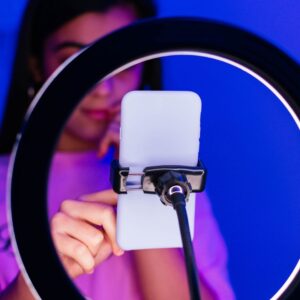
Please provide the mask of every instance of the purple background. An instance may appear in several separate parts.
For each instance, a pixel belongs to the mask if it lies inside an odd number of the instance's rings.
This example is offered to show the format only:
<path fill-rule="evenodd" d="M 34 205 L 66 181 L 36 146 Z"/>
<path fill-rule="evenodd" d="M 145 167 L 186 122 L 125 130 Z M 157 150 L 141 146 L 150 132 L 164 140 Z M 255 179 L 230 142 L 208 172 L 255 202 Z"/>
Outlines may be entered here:
<path fill-rule="evenodd" d="M 229 268 L 231 280 L 238 299 L 266 299 L 271 297 L 283 283 L 299 259 L 300 247 L 299 233 L 300 229 L 300 190 L 299 186 L 300 180 L 299 168 L 300 164 L 300 142 L 299 131 L 282 104 L 261 84 L 243 72 L 222 63 L 203 58 L 189 57 L 173 57 L 164 59 L 166 89 L 193 90 L 199 93 L 203 103 L 201 149 L 200 155 L 209 171 L 208 176 L 207 189 L 216 215 L 229 249 Z M 198 16 L 230 23 L 251 31 L 270 41 L 299 61 L 300 57 L 299 31 L 300 27 L 300 2 L 296 0 L 264 0 L 260 1 L 240 0 L 222 0 L 208 1 L 190 0 L 186 1 L 172 0 L 159 0 L 158 4 L 161 16 Z M 17 29 L 25 0 L 14 0 L 0 4 L 0 116 L 2 113 L 3 101 L 8 83 Z"/>

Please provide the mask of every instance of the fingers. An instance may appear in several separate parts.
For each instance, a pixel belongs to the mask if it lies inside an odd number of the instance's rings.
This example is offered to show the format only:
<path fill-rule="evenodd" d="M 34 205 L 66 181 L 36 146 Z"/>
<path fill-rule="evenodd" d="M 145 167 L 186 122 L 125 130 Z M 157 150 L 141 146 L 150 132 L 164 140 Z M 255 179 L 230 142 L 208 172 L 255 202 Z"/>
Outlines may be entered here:
<path fill-rule="evenodd" d="M 110 205 L 116 205 L 117 203 L 117 194 L 111 189 L 109 190 L 107 190 L 90 194 L 86 195 L 80 196 L 80 200 L 92 202 L 97 202 Z"/>
<path fill-rule="evenodd" d="M 71 200 L 65 200 L 62 204 L 59 212 L 51 219 L 51 231 L 54 243 L 57 250 L 66 269 L 70 276 L 75 277 L 84 273 L 92 273 L 95 267 L 113 253 L 118 256 L 123 254 L 124 252 L 118 245 L 116 241 L 116 220 L 115 211 L 113 206 L 117 204 L 117 194 L 110 190 L 104 191 L 82 196 L 81 201 Z"/>
<path fill-rule="evenodd" d="M 61 207 L 61 211 L 67 214 L 72 218 L 81 220 L 98 226 L 102 226 L 105 232 L 112 247 L 113 253 L 116 255 L 122 255 L 124 252 L 118 245 L 116 241 L 116 219 L 114 209 L 110 206 L 105 205 L 97 203 L 89 202 L 83 202 L 77 201 L 67 200 L 63 202 Z"/>
<path fill-rule="evenodd" d="M 96 265 L 105 260 L 112 254 L 112 248 L 110 242 L 105 238 L 101 246 L 101 251 L 99 251 L 95 257 L 95 259 Z"/>
<path fill-rule="evenodd" d="M 105 135 L 101 140 L 98 151 L 98 155 L 99 157 L 103 157 L 107 152 L 110 146 L 115 146 L 115 147 L 117 150 L 118 151 L 120 141 L 119 126 L 120 125 L 116 125 L 116 128 L 114 128 L 110 126 L 107 131 Z"/>
<path fill-rule="evenodd" d="M 75 278 L 80 275 L 84 273 L 85 273 L 82 267 L 73 259 L 69 257 L 62 255 L 61 256 L 61 260 L 63 265 L 64 265 L 67 272 L 71 278 Z"/>
<path fill-rule="evenodd" d="M 72 238 L 77 240 L 86 245 L 90 253 L 95 257 L 99 251 L 99 250 L 104 239 L 104 235 L 103 232 L 94 227 L 87 223 L 81 220 L 77 220 L 59 211 L 53 218 L 51 223 L 54 235 L 66 235 Z"/>
<path fill-rule="evenodd" d="M 84 273 L 92 273 L 95 266 L 95 262 L 94 258 L 88 248 L 84 244 L 77 240 L 67 235 L 58 233 L 53 235 L 52 234 L 57 251 L 64 256 L 71 258 L 80 266 Z M 71 272 L 70 271 L 70 267 L 66 268 Z"/>
<path fill-rule="evenodd" d="M 115 146 L 118 153 L 118 150 L 120 138 L 119 129 L 120 131 L 120 109 L 121 109 L 120 105 L 117 105 L 112 108 L 111 113 L 113 117 L 111 123 L 110 123 L 106 132 L 100 143 L 98 153 L 99 157 L 103 157 L 107 152 L 110 146 Z"/>
<path fill-rule="evenodd" d="M 81 265 L 73 258 L 69 257 L 65 255 L 61 255 L 61 259 L 64 266 L 65 266 L 66 270 L 71 278 L 75 278 L 80 275 L 85 273 L 89 274 L 93 273 L 93 270 L 89 271 L 90 272 L 85 272 Z M 101 251 L 94 257 L 95 265 L 96 266 L 100 263 L 108 258 L 112 253 L 112 249 L 110 243 L 104 240 L 102 245 L 101 247 Z"/>

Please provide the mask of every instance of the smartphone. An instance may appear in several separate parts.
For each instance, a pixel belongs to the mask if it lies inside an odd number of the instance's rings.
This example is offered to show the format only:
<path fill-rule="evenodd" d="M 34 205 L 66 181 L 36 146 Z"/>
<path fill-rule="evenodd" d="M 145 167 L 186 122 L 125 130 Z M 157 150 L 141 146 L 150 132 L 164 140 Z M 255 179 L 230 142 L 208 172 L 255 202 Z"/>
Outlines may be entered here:
<path fill-rule="evenodd" d="M 200 141 L 200 125 L 201 103 L 200 97 L 192 91 L 133 91 L 126 94 L 122 100 L 121 109 L 120 150 L 119 163 L 122 168 L 129 168 L 129 175 L 138 180 L 146 167 L 164 165 L 197 166 Z M 180 232 L 176 212 L 173 207 L 162 204 L 158 195 L 145 193 L 140 189 L 129 189 L 126 194 L 119 194 L 117 210 L 117 240 L 121 248 L 128 250 L 182 247 Z M 192 239 L 194 234 L 195 200 L 195 194 L 192 193 L 186 205 Z"/>

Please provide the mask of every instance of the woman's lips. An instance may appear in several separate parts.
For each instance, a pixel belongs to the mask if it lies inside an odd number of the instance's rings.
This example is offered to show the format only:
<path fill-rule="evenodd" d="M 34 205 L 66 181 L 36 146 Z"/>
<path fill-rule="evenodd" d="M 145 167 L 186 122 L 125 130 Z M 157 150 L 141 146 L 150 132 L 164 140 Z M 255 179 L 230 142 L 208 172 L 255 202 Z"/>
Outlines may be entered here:
<path fill-rule="evenodd" d="M 104 109 L 82 109 L 83 113 L 87 115 L 88 117 L 93 119 L 96 120 L 110 120 L 111 116 L 109 111 Z"/>

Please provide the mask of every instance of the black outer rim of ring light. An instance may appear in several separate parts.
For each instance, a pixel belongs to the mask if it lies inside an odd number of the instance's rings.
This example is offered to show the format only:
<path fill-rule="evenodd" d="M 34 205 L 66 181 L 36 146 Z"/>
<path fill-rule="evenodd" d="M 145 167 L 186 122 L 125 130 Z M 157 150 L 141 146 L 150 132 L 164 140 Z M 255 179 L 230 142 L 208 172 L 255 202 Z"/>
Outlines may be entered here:
<path fill-rule="evenodd" d="M 11 216 L 16 244 L 24 267 L 36 291 L 42 299 L 83 299 L 64 271 L 56 254 L 50 235 L 47 213 L 47 183 L 49 167 L 56 141 L 65 121 L 81 98 L 90 88 L 94 84 L 105 77 L 113 71 L 133 61 L 150 55 L 168 52 L 185 51 L 205 52 L 225 58 L 245 66 L 262 77 L 280 92 L 300 120 L 300 70 L 299 65 L 274 46 L 252 34 L 238 28 L 224 24 L 196 18 L 165 18 L 142 21 L 117 31 L 101 39 L 84 51 L 59 73 L 40 96 L 39 100 L 25 123 L 15 151 L 10 189 L 11 203 Z M 281 299 L 286 299 L 299 288 L 299 273 L 282 296 Z"/>

